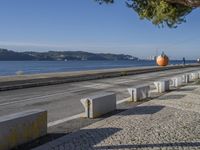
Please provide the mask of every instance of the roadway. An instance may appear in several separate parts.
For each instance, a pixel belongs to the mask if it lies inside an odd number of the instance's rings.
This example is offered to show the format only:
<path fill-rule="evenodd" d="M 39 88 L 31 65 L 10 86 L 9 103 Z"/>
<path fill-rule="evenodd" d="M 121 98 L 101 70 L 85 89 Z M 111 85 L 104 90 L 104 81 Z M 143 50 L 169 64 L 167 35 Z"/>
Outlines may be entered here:
<path fill-rule="evenodd" d="M 194 67 L 192 68 L 188 68 L 172 70 L 150 73 L 127 76 L 112 78 L 94 80 L 62 84 L 38 87 L 22 89 L 8 91 L 4 91 L 0 92 L 0 116 L 1 116 L 18 112 L 31 109 L 43 109 L 48 110 L 48 122 L 54 121 L 75 115 L 82 113 L 84 110 L 80 102 L 80 99 L 89 96 L 87 95 L 92 95 L 98 92 L 106 91 L 115 92 L 117 95 L 117 101 L 130 97 L 127 91 L 127 88 L 135 85 L 151 83 L 154 81 L 165 78 L 168 78 L 176 75 L 198 70 L 200 69 L 200 67 Z"/>

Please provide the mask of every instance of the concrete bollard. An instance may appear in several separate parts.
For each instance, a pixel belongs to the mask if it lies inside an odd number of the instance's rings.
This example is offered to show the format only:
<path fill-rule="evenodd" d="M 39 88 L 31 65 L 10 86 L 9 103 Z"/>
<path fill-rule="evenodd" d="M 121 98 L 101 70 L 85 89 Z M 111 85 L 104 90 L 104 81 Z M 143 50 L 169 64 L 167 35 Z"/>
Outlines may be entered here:
<path fill-rule="evenodd" d="M 200 71 L 198 71 L 198 77 L 200 80 Z"/>
<path fill-rule="evenodd" d="M 172 82 L 172 86 L 177 87 L 184 85 L 183 84 L 182 77 L 180 76 L 175 77 L 171 78 Z"/>
<path fill-rule="evenodd" d="M 170 87 L 170 80 L 162 80 L 154 82 L 154 84 L 156 87 L 156 89 L 158 93 L 162 93 L 168 91 L 169 91 Z"/>
<path fill-rule="evenodd" d="M 140 85 L 142 86 L 137 86 L 130 88 L 128 88 L 128 91 L 131 96 L 131 100 L 137 102 L 137 101 L 145 99 L 149 97 L 150 86 L 148 85 Z"/>
<path fill-rule="evenodd" d="M 183 82 L 185 83 L 189 83 L 190 81 L 190 74 L 184 74 L 183 77 Z"/>
<path fill-rule="evenodd" d="M 47 134 L 47 111 L 39 110 L 29 110 L 31 111 L 26 111 L 10 115 L 0 117 L 0 150 L 8 150 L 16 147 L 22 144 L 29 142 Z"/>
<path fill-rule="evenodd" d="M 114 111 L 116 108 L 116 94 L 107 92 L 106 92 L 93 96 L 91 96 L 87 98 L 81 99 L 81 103 L 82 103 L 85 109 L 85 116 L 89 118 L 96 118 L 107 113 Z"/>
<path fill-rule="evenodd" d="M 191 81 L 197 81 L 195 80 L 199 79 L 199 75 L 198 72 L 192 72 L 191 75 Z"/>

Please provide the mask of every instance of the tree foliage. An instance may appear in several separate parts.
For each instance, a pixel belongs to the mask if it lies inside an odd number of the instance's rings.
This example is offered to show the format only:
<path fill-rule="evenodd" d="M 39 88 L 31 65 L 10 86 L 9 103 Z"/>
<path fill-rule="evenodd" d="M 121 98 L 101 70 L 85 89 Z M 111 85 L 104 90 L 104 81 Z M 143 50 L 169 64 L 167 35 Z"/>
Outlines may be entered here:
<path fill-rule="evenodd" d="M 171 28 L 177 27 L 177 25 L 182 23 L 186 21 L 185 18 L 194 8 L 189 5 L 185 5 L 181 3 L 177 3 L 175 2 L 176 0 L 125 0 L 126 5 L 137 13 L 141 19 L 146 19 L 150 21 L 155 25 L 159 26 L 164 27 L 165 25 Z M 101 4 L 106 3 L 114 3 L 114 0 L 94 0 L 97 1 Z"/>

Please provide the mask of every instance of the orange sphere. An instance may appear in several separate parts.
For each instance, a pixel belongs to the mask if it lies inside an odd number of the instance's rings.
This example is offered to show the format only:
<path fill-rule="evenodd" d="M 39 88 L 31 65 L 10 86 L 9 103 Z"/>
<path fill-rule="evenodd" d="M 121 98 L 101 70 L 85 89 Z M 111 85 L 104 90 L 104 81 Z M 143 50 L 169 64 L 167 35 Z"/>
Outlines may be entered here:
<path fill-rule="evenodd" d="M 169 62 L 169 58 L 165 55 L 162 55 L 158 56 L 156 61 L 159 66 L 167 66 Z"/>

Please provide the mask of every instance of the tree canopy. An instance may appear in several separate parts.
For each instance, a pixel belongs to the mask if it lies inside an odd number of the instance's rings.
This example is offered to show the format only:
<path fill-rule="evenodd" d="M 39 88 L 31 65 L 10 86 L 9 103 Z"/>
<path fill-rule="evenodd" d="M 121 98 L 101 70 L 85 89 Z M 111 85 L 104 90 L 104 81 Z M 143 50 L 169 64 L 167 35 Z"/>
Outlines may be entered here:
<path fill-rule="evenodd" d="M 162 27 L 167 26 L 171 28 L 178 27 L 176 26 L 186 21 L 185 17 L 195 9 L 195 8 L 200 7 L 200 0 L 124 0 L 126 5 L 137 13 L 141 19 L 146 19 L 150 21 L 155 25 L 160 26 Z M 116 1 L 114 0 L 94 0 L 101 4 L 105 3 L 110 4 L 114 3 Z"/>

